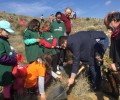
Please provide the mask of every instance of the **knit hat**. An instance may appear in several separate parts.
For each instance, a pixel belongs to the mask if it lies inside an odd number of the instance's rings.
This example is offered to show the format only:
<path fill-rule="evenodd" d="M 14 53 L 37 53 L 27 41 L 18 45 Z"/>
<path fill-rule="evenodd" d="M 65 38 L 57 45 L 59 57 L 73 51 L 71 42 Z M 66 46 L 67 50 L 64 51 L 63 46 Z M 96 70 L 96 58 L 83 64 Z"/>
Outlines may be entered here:
<path fill-rule="evenodd" d="M 15 32 L 12 30 L 9 22 L 5 20 L 1 20 L 3 21 L 0 21 L 0 28 L 3 29 L 12 34 L 13 33 Z"/>

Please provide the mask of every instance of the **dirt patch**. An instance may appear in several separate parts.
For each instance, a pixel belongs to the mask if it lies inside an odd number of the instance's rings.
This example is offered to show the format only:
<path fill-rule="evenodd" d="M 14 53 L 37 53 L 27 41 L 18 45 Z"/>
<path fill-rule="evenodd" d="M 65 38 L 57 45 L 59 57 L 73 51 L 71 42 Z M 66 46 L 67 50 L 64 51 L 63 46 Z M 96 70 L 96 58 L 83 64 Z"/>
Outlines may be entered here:
<path fill-rule="evenodd" d="M 87 95 L 93 99 L 91 100 L 117 100 L 115 99 L 110 96 L 103 94 L 105 93 L 99 92 L 95 92 L 97 93 L 90 93 Z"/>
<path fill-rule="evenodd" d="M 79 97 L 73 95 L 69 95 L 68 98 L 68 100 L 79 100 Z"/>

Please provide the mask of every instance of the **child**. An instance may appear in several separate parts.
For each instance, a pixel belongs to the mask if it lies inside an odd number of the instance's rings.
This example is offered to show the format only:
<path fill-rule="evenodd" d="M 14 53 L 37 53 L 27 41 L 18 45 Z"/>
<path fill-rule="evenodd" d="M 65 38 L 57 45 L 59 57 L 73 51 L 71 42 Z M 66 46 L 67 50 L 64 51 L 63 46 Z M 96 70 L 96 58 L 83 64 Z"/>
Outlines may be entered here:
<path fill-rule="evenodd" d="M 27 76 L 25 80 L 25 85 L 24 83 L 25 88 L 33 88 L 35 87 L 37 83 L 37 78 L 38 80 L 38 84 L 42 84 L 42 87 L 41 85 L 37 85 L 40 87 L 38 88 L 43 88 L 43 89 L 39 89 L 41 90 L 40 92 L 41 96 L 41 100 L 44 100 L 45 96 L 44 89 L 44 77 L 45 75 L 46 69 L 45 65 L 48 64 L 49 60 L 50 61 L 52 60 L 50 59 L 46 62 L 45 62 L 47 58 L 46 56 L 47 56 L 47 55 L 43 57 L 42 60 L 44 63 L 41 62 L 41 64 L 37 63 L 36 60 L 38 58 L 42 55 L 43 55 L 43 53 L 41 45 L 38 45 L 41 43 L 43 46 L 45 41 L 43 38 L 42 41 L 41 41 L 39 33 L 40 22 L 36 19 L 34 19 L 30 21 L 27 28 L 24 33 L 24 37 L 25 49 L 27 60 L 29 64 L 28 68 L 27 69 Z"/>
<path fill-rule="evenodd" d="M 12 73 L 13 65 L 14 67 L 17 63 L 16 55 L 15 52 L 13 52 L 9 43 L 7 39 L 10 37 L 8 35 L 13 33 L 15 32 L 11 29 L 10 24 L 8 21 L 3 20 L 1 21 L 0 22 L 0 86 L 1 86 L 5 87 L 3 89 L 3 95 L 5 100 L 11 100 L 10 89 L 11 89 L 11 85 L 13 82 L 13 78 Z"/>
<path fill-rule="evenodd" d="M 23 62 L 23 58 L 21 54 L 17 54 L 17 58 L 18 64 L 15 66 L 14 67 L 12 71 L 12 75 L 15 77 L 13 85 L 13 89 L 14 93 L 17 93 L 15 95 L 19 96 L 18 95 L 21 97 L 24 92 L 24 78 L 26 77 L 27 73 L 26 69 L 27 70 L 28 65 L 22 66 L 21 67 L 21 62 Z"/>
<path fill-rule="evenodd" d="M 48 71 L 50 68 L 52 60 L 52 55 L 48 53 L 46 53 L 44 54 L 31 64 L 28 66 L 27 71 L 27 77 L 25 79 L 25 85 L 24 83 L 25 88 L 29 88 L 28 89 L 36 86 L 36 84 L 38 84 L 39 92 L 41 96 L 41 100 L 46 100 L 46 97 L 44 88 L 45 80 L 44 82 L 45 78 L 45 74 L 47 70 Z"/>
<path fill-rule="evenodd" d="M 56 52 L 57 51 L 53 48 L 56 47 L 57 43 L 57 41 L 53 34 L 50 32 L 51 27 L 51 23 L 48 21 L 46 21 L 43 26 L 42 29 L 42 33 L 41 37 L 46 40 L 46 42 L 50 43 L 52 45 L 48 47 L 44 47 L 44 49 L 43 47 L 44 53 L 48 52 L 52 54 L 53 55 L 53 59 L 56 59 L 55 58 Z M 52 65 L 54 73 L 55 72 L 57 71 L 56 61 L 54 60 L 53 60 Z"/>
<path fill-rule="evenodd" d="M 29 64 L 30 64 L 35 61 L 38 57 L 42 55 L 43 53 L 41 46 L 39 45 L 40 39 L 39 29 L 40 27 L 40 22 L 36 19 L 32 19 L 29 23 L 26 30 L 25 29 L 23 40 L 24 38 L 25 47 L 26 57 Z"/>
<path fill-rule="evenodd" d="M 37 58 L 43 54 L 43 49 L 41 45 L 45 46 L 43 47 L 47 47 L 51 48 L 55 46 L 55 42 L 54 44 L 51 44 L 44 39 L 41 39 L 39 32 L 40 33 L 39 29 L 40 27 L 40 22 L 36 19 L 32 19 L 29 23 L 27 29 L 25 29 L 24 36 L 23 37 L 25 45 L 25 50 L 28 63 L 30 64 L 36 60 Z"/>
<path fill-rule="evenodd" d="M 60 37 L 65 35 L 66 33 L 64 32 L 66 32 L 64 23 L 63 23 L 61 19 L 62 15 L 62 13 L 61 12 L 57 12 L 55 16 L 56 18 L 55 19 L 51 24 L 51 31 L 53 35 L 57 38 L 57 45 L 58 47 L 58 42 Z M 58 69 L 59 67 L 63 69 L 63 63 L 65 56 L 65 50 L 59 48 L 58 50 L 56 47 L 56 52 L 58 53 L 54 56 L 57 56 L 55 58 L 56 62 L 56 66 L 59 66 Z"/>

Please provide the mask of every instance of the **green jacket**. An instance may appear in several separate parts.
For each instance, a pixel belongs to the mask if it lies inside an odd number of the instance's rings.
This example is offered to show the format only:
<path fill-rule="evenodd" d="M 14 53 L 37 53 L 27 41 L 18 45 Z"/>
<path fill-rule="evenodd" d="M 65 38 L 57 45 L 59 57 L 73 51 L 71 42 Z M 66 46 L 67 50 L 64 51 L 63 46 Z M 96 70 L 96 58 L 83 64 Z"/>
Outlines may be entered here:
<path fill-rule="evenodd" d="M 36 40 L 38 38 L 40 38 L 40 34 L 39 36 L 38 32 L 33 32 L 29 30 L 25 30 L 23 38 L 24 39 L 25 47 L 26 56 L 27 60 L 29 63 L 34 61 L 40 56 L 44 53 L 43 52 L 42 48 Z"/>
<path fill-rule="evenodd" d="M 41 36 L 41 37 L 51 44 L 52 44 L 52 41 L 54 37 L 51 32 L 43 32 Z M 56 53 L 56 50 L 54 49 L 43 47 L 43 49 L 44 53 L 48 52 L 52 54 L 53 55 L 57 54 Z"/>
<path fill-rule="evenodd" d="M 57 42 L 59 40 L 60 36 L 64 36 L 65 31 L 66 32 L 64 23 L 62 22 L 57 22 L 56 20 L 52 22 L 51 25 L 51 30 L 52 34 L 56 37 L 54 38 L 57 38 Z"/>
<path fill-rule="evenodd" d="M 9 64 L 0 63 L 0 86 L 4 86 L 7 85 L 12 84 L 13 80 L 12 72 L 13 66 Z M 11 56 L 13 55 L 12 52 L 9 42 L 8 43 L 7 39 L 4 39 L 0 38 L 0 60 L 2 56 L 3 58 L 4 55 Z"/>

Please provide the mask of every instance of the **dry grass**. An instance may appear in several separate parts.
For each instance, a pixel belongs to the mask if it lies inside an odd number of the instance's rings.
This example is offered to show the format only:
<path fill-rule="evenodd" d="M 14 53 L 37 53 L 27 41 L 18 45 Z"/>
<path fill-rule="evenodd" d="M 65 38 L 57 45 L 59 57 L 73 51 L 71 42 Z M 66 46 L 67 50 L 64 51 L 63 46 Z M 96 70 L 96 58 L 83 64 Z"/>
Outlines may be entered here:
<path fill-rule="evenodd" d="M 23 36 L 22 38 L 23 30 L 27 27 L 25 26 L 20 25 L 20 20 L 23 19 L 28 23 L 33 17 L 29 17 L 20 15 L 13 14 L 9 14 L 5 12 L 0 12 L 0 20 L 5 19 L 5 20 L 9 20 L 11 22 L 12 26 L 15 31 L 16 34 L 12 35 L 9 40 L 11 44 L 15 49 L 17 52 L 22 54 L 24 58 L 24 63 L 28 63 L 26 61 L 24 45 L 23 40 Z M 72 25 L 73 25 L 71 34 L 75 34 L 73 33 L 84 30 L 95 30 L 104 31 L 109 37 L 109 31 L 107 31 L 103 23 L 103 20 L 102 19 L 90 18 L 77 18 L 76 20 L 72 20 Z M 88 92 L 89 88 L 90 88 L 88 83 L 87 78 L 86 78 L 82 76 L 80 76 L 76 81 L 76 83 L 69 96 L 68 97 L 69 99 L 67 100 L 92 100 L 89 96 L 88 98 Z M 109 66 L 110 62 L 111 62 L 108 56 L 108 53 L 104 56 L 105 64 L 107 66 Z M 64 79 L 63 83 L 66 83 L 68 78 L 68 74 L 67 76 L 64 72 L 63 77 L 63 81 Z M 49 89 L 50 90 L 52 86 L 53 88 L 55 84 L 54 81 L 49 88 L 47 90 Z M 13 20 L 10 20 L 10 17 L 13 17 Z M 71 59 L 70 55 L 69 57 L 68 55 L 68 59 Z M 71 97 L 72 96 L 72 98 L 75 98 L 73 99 L 71 99 Z M 69 54 L 71 55 L 70 52 Z M 107 53 L 108 51 L 109 51 L 108 49 Z M 72 95 L 74 95 L 73 97 Z"/>
<path fill-rule="evenodd" d="M 79 97 L 79 99 L 84 100 L 88 100 L 89 97 L 88 97 L 87 93 L 88 94 L 90 89 L 90 85 L 88 83 L 88 78 L 86 77 L 82 74 L 83 75 L 80 75 L 78 79 L 77 78 L 76 83 L 74 87 L 71 92 L 71 94 L 73 94 L 77 97 Z M 89 99 L 89 100 L 90 100 L 91 99 Z"/>

